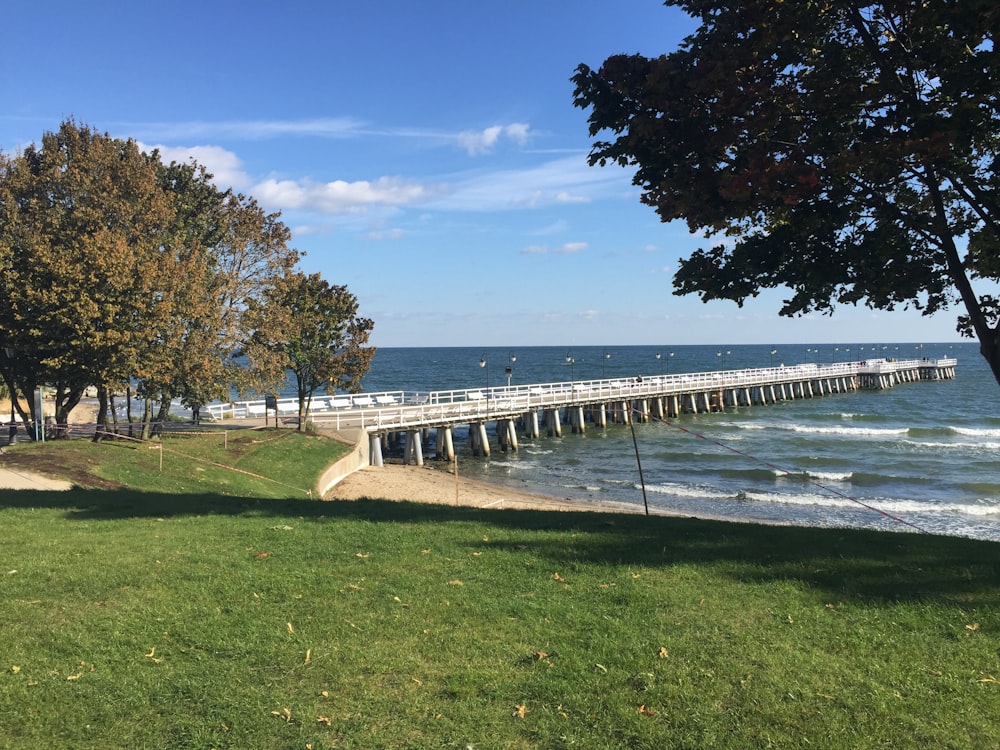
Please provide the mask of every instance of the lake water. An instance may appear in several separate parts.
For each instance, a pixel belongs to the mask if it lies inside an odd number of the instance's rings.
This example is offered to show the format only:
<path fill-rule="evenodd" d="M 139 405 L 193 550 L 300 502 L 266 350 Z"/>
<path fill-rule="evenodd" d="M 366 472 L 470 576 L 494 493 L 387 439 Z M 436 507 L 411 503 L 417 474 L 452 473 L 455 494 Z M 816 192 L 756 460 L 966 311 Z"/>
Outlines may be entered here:
<path fill-rule="evenodd" d="M 364 384 L 366 392 L 397 389 L 424 391 L 506 385 L 508 366 L 514 384 L 710 371 L 893 357 L 902 359 L 956 357 L 957 379 L 900 384 L 887 391 L 861 391 L 697 415 L 635 425 L 648 505 L 695 515 L 808 524 L 922 531 L 1000 540 L 1000 389 L 973 343 L 950 344 L 851 344 L 818 346 L 711 346 L 481 349 L 461 348 L 380 348 Z M 585 434 L 519 440 L 520 451 L 503 454 L 494 444 L 490 459 L 472 457 L 464 431 L 456 430 L 461 475 L 550 496 L 644 504 L 631 430 L 626 425 L 588 426 Z"/>

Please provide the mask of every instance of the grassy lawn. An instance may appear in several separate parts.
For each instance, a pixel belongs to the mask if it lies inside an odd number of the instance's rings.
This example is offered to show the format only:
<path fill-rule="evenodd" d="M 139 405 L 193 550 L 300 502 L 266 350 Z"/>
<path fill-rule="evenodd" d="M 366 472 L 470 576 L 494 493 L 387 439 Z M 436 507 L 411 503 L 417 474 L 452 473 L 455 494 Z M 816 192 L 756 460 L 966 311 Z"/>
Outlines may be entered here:
<path fill-rule="evenodd" d="M 202 449 L 211 463 L 166 453 L 162 473 L 157 450 L 55 445 L 18 447 L 101 476 L 104 486 L 61 493 L 3 492 L 0 503 L 0 748 L 468 748 L 748 748 L 997 748 L 1000 707 L 1000 551 L 997 544 L 919 535 L 774 527 L 624 515 L 475 509 L 372 501 L 334 503 L 308 499 L 301 491 L 328 461 L 322 439 L 255 432 L 255 442 Z M 214 464 L 227 463 L 250 473 L 237 480 Z"/>

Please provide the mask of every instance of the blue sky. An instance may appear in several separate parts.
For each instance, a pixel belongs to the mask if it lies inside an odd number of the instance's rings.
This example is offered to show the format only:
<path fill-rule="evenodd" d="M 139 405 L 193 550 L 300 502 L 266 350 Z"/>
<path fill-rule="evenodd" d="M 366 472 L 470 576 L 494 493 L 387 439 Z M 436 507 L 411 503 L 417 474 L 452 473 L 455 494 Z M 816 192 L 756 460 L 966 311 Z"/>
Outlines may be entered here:
<path fill-rule="evenodd" d="M 744 307 L 671 294 L 676 261 L 700 245 L 682 224 L 664 224 L 640 201 L 629 172 L 616 167 L 588 167 L 587 113 L 573 107 L 571 77 L 580 62 L 596 67 L 614 52 L 657 54 L 670 51 L 694 27 L 686 16 L 653 0 L 509 0 L 503 3 L 456 0 L 344 2 L 179 1 L 170 3 L 114 2 L 83 3 L 55 0 L 39 10 L 21 1 L 5 9 L 0 150 L 12 154 L 68 118 L 160 150 L 167 159 L 198 159 L 226 186 L 254 196 L 293 230 L 293 245 L 306 253 L 301 269 L 349 287 L 375 325 L 372 343 L 378 346 L 478 346 L 879 342 L 955 341 L 954 312 L 933 317 L 841 307 L 833 317 L 778 318 L 781 293 L 764 294 Z"/>

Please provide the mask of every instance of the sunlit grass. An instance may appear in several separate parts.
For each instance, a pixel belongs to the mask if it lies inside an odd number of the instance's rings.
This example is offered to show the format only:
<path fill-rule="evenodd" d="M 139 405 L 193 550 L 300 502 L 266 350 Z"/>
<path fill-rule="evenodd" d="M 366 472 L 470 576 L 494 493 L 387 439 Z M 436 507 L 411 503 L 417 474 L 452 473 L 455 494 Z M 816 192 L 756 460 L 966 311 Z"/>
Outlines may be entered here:
<path fill-rule="evenodd" d="M 327 503 L 295 498 L 224 497 L 199 474 L 197 489 L 157 488 L 159 467 L 145 467 L 148 484 L 120 492 L 5 493 L 0 515 L 0 747 L 155 748 L 587 747 L 594 748 L 898 747 L 996 748 L 995 720 L 1000 710 L 998 644 L 1000 592 L 997 544 L 919 535 L 759 526 L 625 515 L 489 510 L 372 501 Z M 306 477 L 293 452 L 283 440 L 243 446 L 240 467 L 281 467 L 281 477 Z"/>

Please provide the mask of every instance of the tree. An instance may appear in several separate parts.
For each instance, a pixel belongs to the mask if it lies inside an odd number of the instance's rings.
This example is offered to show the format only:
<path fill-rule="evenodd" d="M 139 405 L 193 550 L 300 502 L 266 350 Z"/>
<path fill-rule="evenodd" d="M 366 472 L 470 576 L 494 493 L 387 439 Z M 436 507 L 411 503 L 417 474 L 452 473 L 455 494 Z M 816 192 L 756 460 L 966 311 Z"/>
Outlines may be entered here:
<path fill-rule="evenodd" d="M 363 377 L 369 370 L 375 348 L 366 346 L 373 326 L 372 320 L 358 316 L 358 300 L 345 286 L 330 285 L 317 274 L 294 272 L 281 279 L 264 293 L 263 299 L 251 302 L 248 318 L 256 327 L 245 353 L 263 369 L 272 368 L 275 374 L 289 370 L 295 375 L 298 404 L 298 429 L 303 431 L 312 396 L 322 387 L 330 394 L 339 389 L 350 392 L 358 392 Z"/>
<path fill-rule="evenodd" d="M 162 305 L 156 282 L 162 277 L 151 272 L 159 258 L 162 228 L 169 222 L 173 210 L 158 186 L 156 163 L 132 141 L 122 141 L 67 120 L 57 132 L 44 134 L 41 147 L 30 146 L 16 159 L 4 159 L 0 175 L 0 300 L 0 343 L 13 354 L 4 358 L 3 377 L 12 391 L 22 393 L 30 406 L 23 419 L 36 423 L 42 419 L 31 396 L 40 384 L 53 387 L 57 424 L 65 424 L 70 410 L 78 403 L 87 385 L 116 386 L 127 381 L 149 344 L 152 326 L 151 313 Z"/>
<path fill-rule="evenodd" d="M 289 273 L 300 255 L 288 246 L 290 234 L 277 215 L 264 212 L 252 198 L 217 189 L 206 171 L 194 163 L 163 165 L 157 153 L 142 154 L 133 140 L 120 141 L 69 120 L 15 157 L 0 154 L 0 375 L 10 391 L 26 395 L 30 413 L 21 413 L 26 422 L 39 420 L 32 395 L 40 384 L 53 387 L 57 424 L 64 425 L 87 385 L 97 386 L 100 403 L 98 423 L 105 424 L 112 394 L 135 390 L 145 403 L 139 437 L 148 437 L 152 423 L 152 402 L 159 401 L 158 422 L 165 420 L 172 400 L 177 396 L 194 410 L 210 399 L 227 396 L 231 385 L 248 390 L 263 381 L 263 375 L 236 358 L 248 335 L 244 318 L 251 300 L 262 300 L 266 289 Z"/>
<path fill-rule="evenodd" d="M 614 139 L 593 142 L 590 165 L 612 163 L 636 169 L 633 181 L 664 222 L 678 219 L 716 243 L 681 260 L 673 281 L 676 294 L 698 293 L 703 300 L 729 299 L 740 305 L 764 288 L 785 287 L 790 293 L 779 314 L 832 313 L 837 304 L 865 304 L 875 309 L 916 308 L 928 316 L 961 301 L 958 330 L 979 340 L 980 350 L 1000 383 L 1000 301 L 994 293 L 1000 274 L 1000 54 L 996 47 L 1000 8 L 993 0 L 904 0 L 879 2 L 808 0 L 666 0 L 700 20 L 700 26 L 675 52 L 652 59 L 637 55 L 612 55 L 595 71 L 582 63 L 574 75 L 576 107 L 589 108 L 589 135 L 612 134 Z M 973 281 L 988 289 L 974 292 Z"/>
<path fill-rule="evenodd" d="M 198 418 L 200 407 L 214 399 L 227 399 L 232 385 L 243 391 L 261 385 L 262 377 L 237 356 L 247 336 L 243 319 L 249 300 L 262 298 L 265 289 L 290 272 L 300 255 L 288 246 L 290 233 L 277 214 L 267 214 L 252 198 L 215 188 L 206 169 L 193 163 L 161 166 L 161 184 L 171 197 L 176 212 L 164 250 L 165 270 L 160 287 L 171 302 L 171 315 L 158 326 L 159 344 L 140 376 L 145 397 L 160 402 L 157 424 L 166 420 L 171 401 L 176 397 Z"/>

